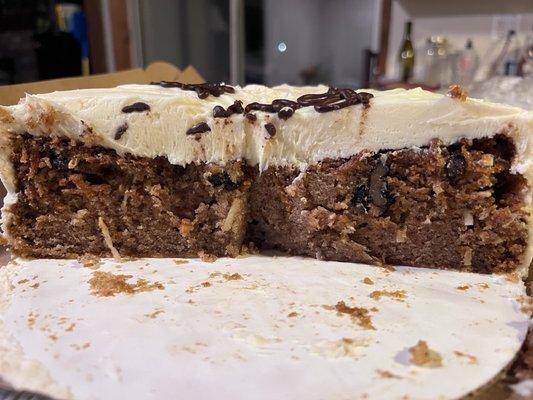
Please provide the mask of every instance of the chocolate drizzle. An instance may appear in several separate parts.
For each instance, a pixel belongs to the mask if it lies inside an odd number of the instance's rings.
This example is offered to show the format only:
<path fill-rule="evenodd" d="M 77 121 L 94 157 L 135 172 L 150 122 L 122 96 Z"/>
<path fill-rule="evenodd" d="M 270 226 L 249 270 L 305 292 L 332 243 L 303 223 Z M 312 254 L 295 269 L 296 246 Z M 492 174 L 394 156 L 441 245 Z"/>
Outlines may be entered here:
<path fill-rule="evenodd" d="M 277 114 L 280 119 L 286 120 L 292 116 L 294 113 L 295 111 L 296 110 L 290 107 L 285 107 L 280 110 L 279 110 Z"/>
<path fill-rule="evenodd" d="M 302 106 L 313 106 L 316 111 L 321 113 L 333 111 L 357 104 L 362 104 L 366 107 L 369 107 L 369 102 L 373 95 L 366 92 L 359 92 L 359 93 L 352 89 L 341 89 L 330 87 L 327 92 L 320 94 L 309 94 L 301 96 L 296 101 Z"/>
<path fill-rule="evenodd" d="M 194 135 L 204 133 L 212 130 L 206 122 L 201 122 L 188 129 L 186 132 L 187 135 Z"/>
<path fill-rule="evenodd" d="M 213 108 L 213 117 L 216 118 L 225 118 L 229 117 L 233 114 L 241 114 L 245 111 L 242 105 L 242 101 L 238 100 L 235 101 L 235 102 L 226 109 L 224 109 L 224 107 L 218 105 Z"/>
<path fill-rule="evenodd" d="M 279 118 L 286 120 L 293 115 L 295 110 L 300 108 L 301 105 L 294 101 L 286 99 L 276 99 L 270 104 L 261 103 L 255 102 L 248 104 L 245 108 L 245 112 L 248 113 L 251 111 L 261 111 L 269 113 L 277 113 Z"/>
<path fill-rule="evenodd" d="M 353 105 L 361 104 L 368 109 L 370 100 L 374 96 L 370 93 L 364 92 L 357 92 L 352 89 L 341 89 L 330 87 L 327 92 L 319 94 L 308 94 L 300 96 L 296 101 L 285 99 L 278 99 L 274 100 L 269 104 L 254 102 L 247 105 L 244 110 L 247 114 L 251 111 L 260 111 L 270 113 L 276 113 L 280 119 L 286 120 L 292 116 L 297 109 L 313 106 L 316 111 L 322 113 L 341 109 Z"/>
<path fill-rule="evenodd" d="M 114 140 L 119 141 L 121 138 L 127 130 L 128 130 L 129 126 L 127 122 L 125 122 L 117 128 L 116 133 L 115 131 Z"/>
<path fill-rule="evenodd" d="M 242 101 L 237 100 L 225 110 L 223 106 L 218 105 L 213 108 L 213 118 L 227 118 L 234 114 L 243 114 L 250 122 L 254 122 L 258 118 L 251 111 L 260 111 L 268 113 L 277 114 L 278 118 L 286 120 L 293 116 L 295 111 L 303 107 L 312 107 L 318 112 L 323 113 L 338 110 L 353 105 L 362 104 L 365 110 L 369 107 L 372 94 L 365 92 L 357 92 L 352 89 L 331 87 L 324 93 L 302 95 L 295 101 L 287 99 L 275 99 L 270 104 L 266 103 L 253 102 L 247 105 L 243 108 Z M 220 83 L 187 84 L 179 82 L 163 81 L 150 83 L 153 85 L 158 85 L 167 88 L 179 88 L 183 90 L 195 91 L 200 99 L 204 99 L 211 95 L 217 97 L 225 93 L 234 93 L 235 89 L 231 86 Z M 275 132 L 275 127 L 272 125 Z"/>
<path fill-rule="evenodd" d="M 234 93 L 235 89 L 231 86 L 220 83 L 187 84 L 179 82 L 171 81 L 162 81 L 158 82 L 151 82 L 150 85 L 157 85 L 161 86 L 165 88 L 178 88 L 184 90 L 191 91 L 195 91 L 200 99 L 204 99 L 211 95 L 217 97 L 225 93 Z"/>
<path fill-rule="evenodd" d="M 123 113 L 128 113 L 139 112 L 150 111 L 150 106 L 147 104 L 143 102 L 137 102 L 130 105 L 123 107 L 122 110 Z"/>
<path fill-rule="evenodd" d="M 213 117 L 216 118 L 223 118 L 228 117 L 232 114 L 230 113 L 228 113 L 224 108 L 224 107 L 218 105 L 213 108 Z"/>
<path fill-rule="evenodd" d="M 245 116 L 246 119 L 252 123 L 253 123 L 257 120 L 257 116 L 253 113 L 246 113 Z"/>
<path fill-rule="evenodd" d="M 269 136 L 271 137 L 275 136 L 276 132 L 276 129 L 275 127 L 272 123 L 268 123 L 264 125 L 264 126 Z"/>

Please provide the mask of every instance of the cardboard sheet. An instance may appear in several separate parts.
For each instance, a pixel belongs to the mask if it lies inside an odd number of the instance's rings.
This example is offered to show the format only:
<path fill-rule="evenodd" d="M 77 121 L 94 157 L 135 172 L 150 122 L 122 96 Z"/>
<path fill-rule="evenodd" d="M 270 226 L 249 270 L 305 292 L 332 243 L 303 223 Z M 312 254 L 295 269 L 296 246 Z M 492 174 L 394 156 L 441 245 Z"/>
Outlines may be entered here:
<path fill-rule="evenodd" d="M 132 83 L 148 83 L 152 81 L 170 80 L 168 81 L 178 80 L 185 83 L 194 83 L 203 82 L 202 78 L 194 67 L 190 66 L 181 71 L 173 65 L 165 62 L 156 62 L 151 64 L 145 69 L 140 68 L 113 73 L 70 78 L 58 79 L 13 85 L 4 86 L 0 86 L 0 105 L 12 105 L 18 103 L 19 99 L 25 96 L 25 94 L 45 93 L 60 90 L 68 90 L 94 88 L 113 87 L 120 85 Z"/>
<path fill-rule="evenodd" d="M 386 269 L 350 263 L 328 262 L 292 257 L 251 256 L 206 263 L 199 260 L 145 259 L 119 263 L 109 259 L 98 265 L 84 266 L 76 261 L 33 260 L 15 262 L 0 270 L 0 375 L 16 387 L 35 390 L 63 398 L 88 399 L 112 398 L 257 399 L 356 399 L 361 398 L 412 399 L 452 399 L 465 395 L 490 381 L 513 359 L 527 333 L 528 317 L 520 309 L 525 291 L 522 283 L 509 277 L 406 268 Z"/>

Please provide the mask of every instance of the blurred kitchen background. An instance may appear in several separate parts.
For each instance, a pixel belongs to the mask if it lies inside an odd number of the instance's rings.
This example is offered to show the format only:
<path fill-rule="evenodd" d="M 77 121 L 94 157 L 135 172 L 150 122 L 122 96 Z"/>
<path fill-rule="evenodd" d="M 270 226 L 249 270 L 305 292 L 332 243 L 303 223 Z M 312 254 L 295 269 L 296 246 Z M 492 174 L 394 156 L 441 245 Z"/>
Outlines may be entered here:
<path fill-rule="evenodd" d="M 500 93 L 506 101 L 532 109 L 533 73 L 533 0 L 185 0 L 87 0 L 65 1 L 41 0 L 0 0 L 0 84 L 11 84 L 60 77 L 109 72 L 145 66 L 154 61 L 164 60 L 182 68 L 192 64 L 207 81 L 223 81 L 234 84 L 259 83 L 273 85 L 286 82 L 297 85 L 323 83 L 337 86 L 386 88 L 422 86 L 434 91 L 445 90 L 450 84 L 459 83 L 481 96 L 489 92 L 492 99 L 497 100 Z"/>

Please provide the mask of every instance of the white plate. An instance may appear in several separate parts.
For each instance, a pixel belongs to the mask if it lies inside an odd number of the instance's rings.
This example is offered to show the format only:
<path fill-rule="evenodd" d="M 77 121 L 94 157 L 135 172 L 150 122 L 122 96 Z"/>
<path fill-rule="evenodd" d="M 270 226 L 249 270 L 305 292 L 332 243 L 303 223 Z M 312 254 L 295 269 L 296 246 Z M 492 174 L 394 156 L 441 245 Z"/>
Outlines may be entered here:
<path fill-rule="evenodd" d="M 37 390 L 54 396 L 81 399 L 153 399 L 168 398 L 191 399 L 450 399 L 462 396 L 489 382 L 513 359 L 526 335 L 529 318 L 520 311 L 519 299 L 525 292 L 523 284 L 502 277 L 399 267 L 393 273 L 382 268 L 350 263 L 327 262 L 291 257 L 250 256 L 237 259 L 220 259 L 213 263 L 191 260 L 179 265 L 171 259 L 144 259 L 120 263 L 107 259 L 96 271 L 73 261 L 39 260 L 14 262 L 0 270 L 0 376 L 18 388 Z M 97 276 L 104 280 L 120 274 L 131 275 L 127 280 L 131 294 L 118 293 L 107 297 L 94 293 L 103 287 L 88 283 Z M 442 358 L 442 366 L 434 368 L 413 365 L 409 351 L 421 339 Z M 337 312 L 335 305 L 342 301 L 348 306 L 361 308 L 359 317 Z"/>

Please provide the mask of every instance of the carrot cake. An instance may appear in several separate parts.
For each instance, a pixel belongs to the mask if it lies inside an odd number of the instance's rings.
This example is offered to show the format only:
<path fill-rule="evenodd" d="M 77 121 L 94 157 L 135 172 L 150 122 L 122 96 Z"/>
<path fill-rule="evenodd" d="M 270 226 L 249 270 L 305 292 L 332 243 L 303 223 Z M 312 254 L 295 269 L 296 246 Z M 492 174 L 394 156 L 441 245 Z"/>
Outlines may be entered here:
<path fill-rule="evenodd" d="M 84 255 L 161 257 L 238 256 L 242 243 L 253 242 L 257 247 L 324 259 L 380 264 L 385 263 L 489 273 L 512 271 L 529 266 L 531 259 L 530 192 L 533 113 L 518 108 L 467 98 L 457 86 L 445 96 L 421 90 L 361 91 L 322 86 L 306 87 L 248 85 L 242 88 L 221 84 L 185 84 L 177 82 L 159 82 L 148 85 L 126 85 L 115 88 L 78 90 L 26 96 L 18 105 L 0 108 L 0 174 L 8 193 L 3 205 L 3 233 L 15 254 L 23 257 L 70 258 Z"/>

